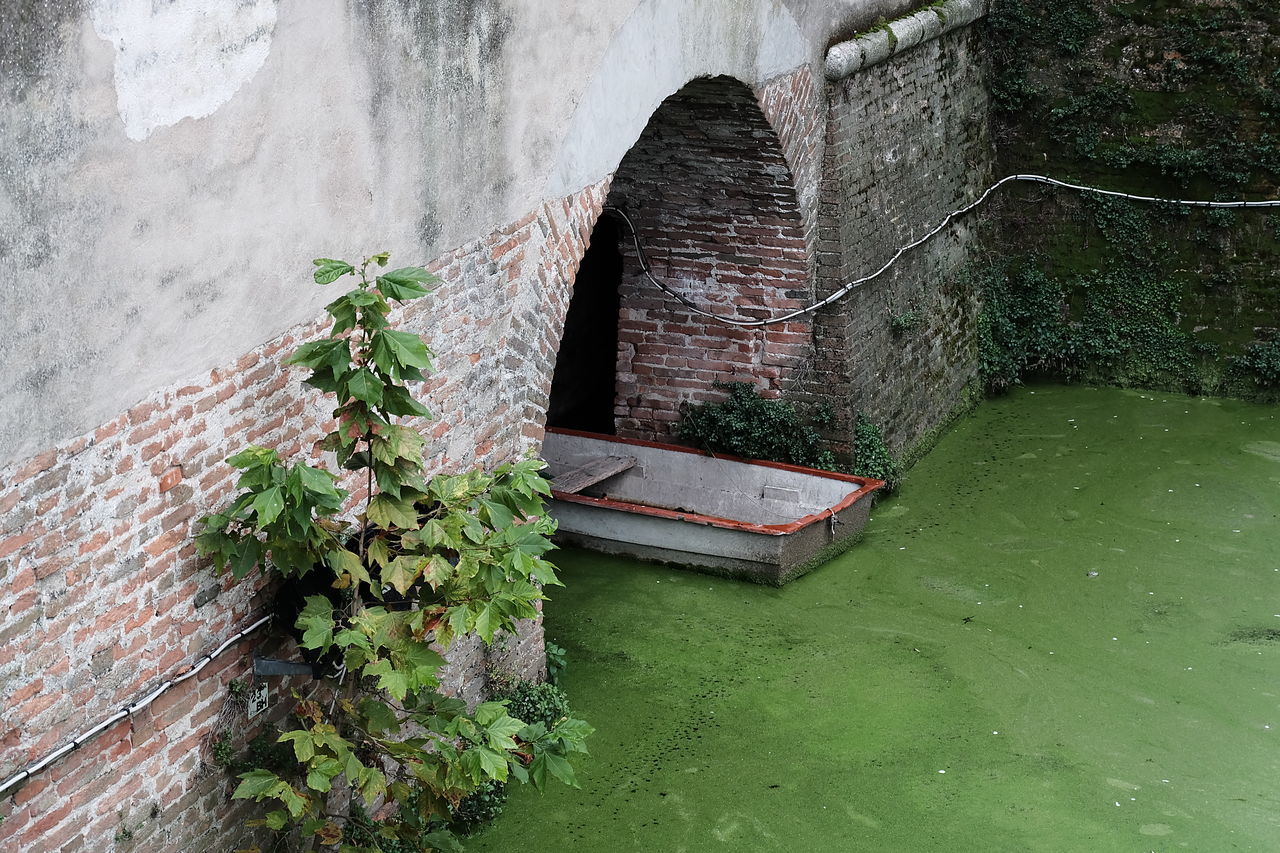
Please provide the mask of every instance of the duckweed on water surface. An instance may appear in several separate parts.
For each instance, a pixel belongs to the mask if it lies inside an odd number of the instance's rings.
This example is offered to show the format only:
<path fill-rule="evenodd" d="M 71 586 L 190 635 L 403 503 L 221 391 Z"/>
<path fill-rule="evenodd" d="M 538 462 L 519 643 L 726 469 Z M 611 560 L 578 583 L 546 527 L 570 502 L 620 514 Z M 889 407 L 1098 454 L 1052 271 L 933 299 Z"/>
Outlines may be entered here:
<path fill-rule="evenodd" d="M 899 496 L 876 507 L 864 541 L 846 555 L 779 591 L 578 551 L 559 555 L 567 585 L 547 608 L 548 635 L 569 650 L 564 685 L 577 711 L 597 727 L 578 790 L 516 791 L 501 820 L 467 846 L 484 851 L 1171 851 L 1280 850 L 1280 420 L 1275 407 L 1129 391 L 1037 386 L 988 403 L 962 422 L 912 471 Z"/>

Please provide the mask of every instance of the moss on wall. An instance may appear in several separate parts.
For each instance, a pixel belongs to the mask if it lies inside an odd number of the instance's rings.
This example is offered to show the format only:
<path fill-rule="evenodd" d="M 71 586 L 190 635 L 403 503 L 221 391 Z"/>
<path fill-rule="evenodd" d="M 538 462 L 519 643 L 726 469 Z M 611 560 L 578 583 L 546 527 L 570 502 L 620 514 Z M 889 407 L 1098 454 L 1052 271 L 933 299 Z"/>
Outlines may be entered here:
<path fill-rule="evenodd" d="M 1034 0 L 1003 0 L 986 23 L 994 66 L 991 83 L 999 172 L 1031 172 L 1144 195 L 1218 200 L 1280 198 L 1280 8 L 1271 0 L 1226 0 L 1211 5 L 1190 0 L 1067 0 L 1049 5 Z M 987 294 L 983 369 L 990 388 L 998 389 L 1030 370 L 1111 383 L 1255 397 L 1275 396 L 1275 386 L 1247 355 L 1272 342 L 1280 330 L 1280 214 L 1257 210 L 1193 210 L 1171 206 L 1149 206 L 1034 188 L 1014 189 L 989 223 L 993 247 L 1019 246 L 1017 256 L 986 265 L 977 275 Z"/>

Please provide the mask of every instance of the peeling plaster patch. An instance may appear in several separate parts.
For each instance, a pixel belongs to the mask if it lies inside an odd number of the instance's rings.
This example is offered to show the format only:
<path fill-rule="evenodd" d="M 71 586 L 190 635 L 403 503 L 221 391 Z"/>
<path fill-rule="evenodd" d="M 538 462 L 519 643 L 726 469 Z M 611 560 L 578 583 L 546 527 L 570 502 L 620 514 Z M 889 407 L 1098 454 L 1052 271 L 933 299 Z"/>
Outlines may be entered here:
<path fill-rule="evenodd" d="M 185 118 L 205 118 L 231 99 L 242 86 L 251 80 L 267 59 L 277 18 L 277 0 L 239 0 L 235 2 L 210 3 L 205 0 L 174 0 L 158 3 L 148 0 L 95 0 L 91 15 L 95 32 L 115 47 L 114 76 L 119 111 L 128 138 L 139 142 L 159 128 L 171 126 Z"/>

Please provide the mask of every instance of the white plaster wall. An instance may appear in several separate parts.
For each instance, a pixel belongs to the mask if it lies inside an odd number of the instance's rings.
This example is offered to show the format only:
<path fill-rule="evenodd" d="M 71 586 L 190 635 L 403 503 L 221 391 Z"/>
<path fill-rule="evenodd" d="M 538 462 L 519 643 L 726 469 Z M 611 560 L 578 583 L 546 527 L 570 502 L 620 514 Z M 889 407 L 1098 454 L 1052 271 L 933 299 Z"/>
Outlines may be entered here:
<path fill-rule="evenodd" d="M 0 317 L 0 465 L 95 427 L 162 386 L 200 380 L 205 371 L 315 315 L 334 294 L 309 283 L 309 258 L 391 250 L 397 262 L 423 262 L 611 172 L 661 100 L 698 74 L 731 74 L 751 84 L 821 57 L 831 31 L 854 20 L 865 24 L 898 0 L 196 0 L 6 0 L 0 27 L 0 269 Z"/>

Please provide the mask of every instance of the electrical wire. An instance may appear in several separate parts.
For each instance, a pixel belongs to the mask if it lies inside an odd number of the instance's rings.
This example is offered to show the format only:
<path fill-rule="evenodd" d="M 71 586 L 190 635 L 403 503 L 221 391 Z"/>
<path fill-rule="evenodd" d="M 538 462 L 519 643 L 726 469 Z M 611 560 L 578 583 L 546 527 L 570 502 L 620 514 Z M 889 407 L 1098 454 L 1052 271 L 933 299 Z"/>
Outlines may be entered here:
<path fill-rule="evenodd" d="M 273 616 L 265 616 L 225 641 L 212 652 L 203 656 L 192 666 L 176 677 L 165 681 L 146 696 L 131 704 L 123 707 L 112 715 L 86 730 L 50 754 L 28 766 L 0 784 L 0 794 L 31 777 L 51 764 L 59 758 L 77 749 L 89 740 L 115 723 L 132 715 L 145 708 L 171 688 L 196 675 L 209 663 L 223 653 L 234 644 L 272 620 Z"/>
<path fill-rule="evenodd" d="M 632 220 L 622 209 L 609 205 L 604 209 L 617 215 L 626 223 L 636 250 L 642 272 L 652 284 L 696 314 L 724 324 L 740 327 L 764 327 L 792 320 L 818 310 L 843 298 L 855 289 L 872 281 L 890 269 L 902 256 L 929 241 L 956 219 L 978 208 L 998 189 L 1011 182 L 1034 182 L 1075 191 L 1125 199 L 1137 202 L 1208 208 L 1280 208 L 1280 200 L 1218 202 L 1199 200 L 1171 199 L 1138 195 L 1075 184 L 1043 176 L 1030 174 L 1017 174 L 1004 177 L 986 189 L 975 201 L 950 213 L 936 226 L 921 237 L 900 248 L 875 272 L 847 283 L 823 299 L 808 306 L 773 317 L 743 320 L 704 310 L 689 299 L 653 276 L 651 266 Z"/>

